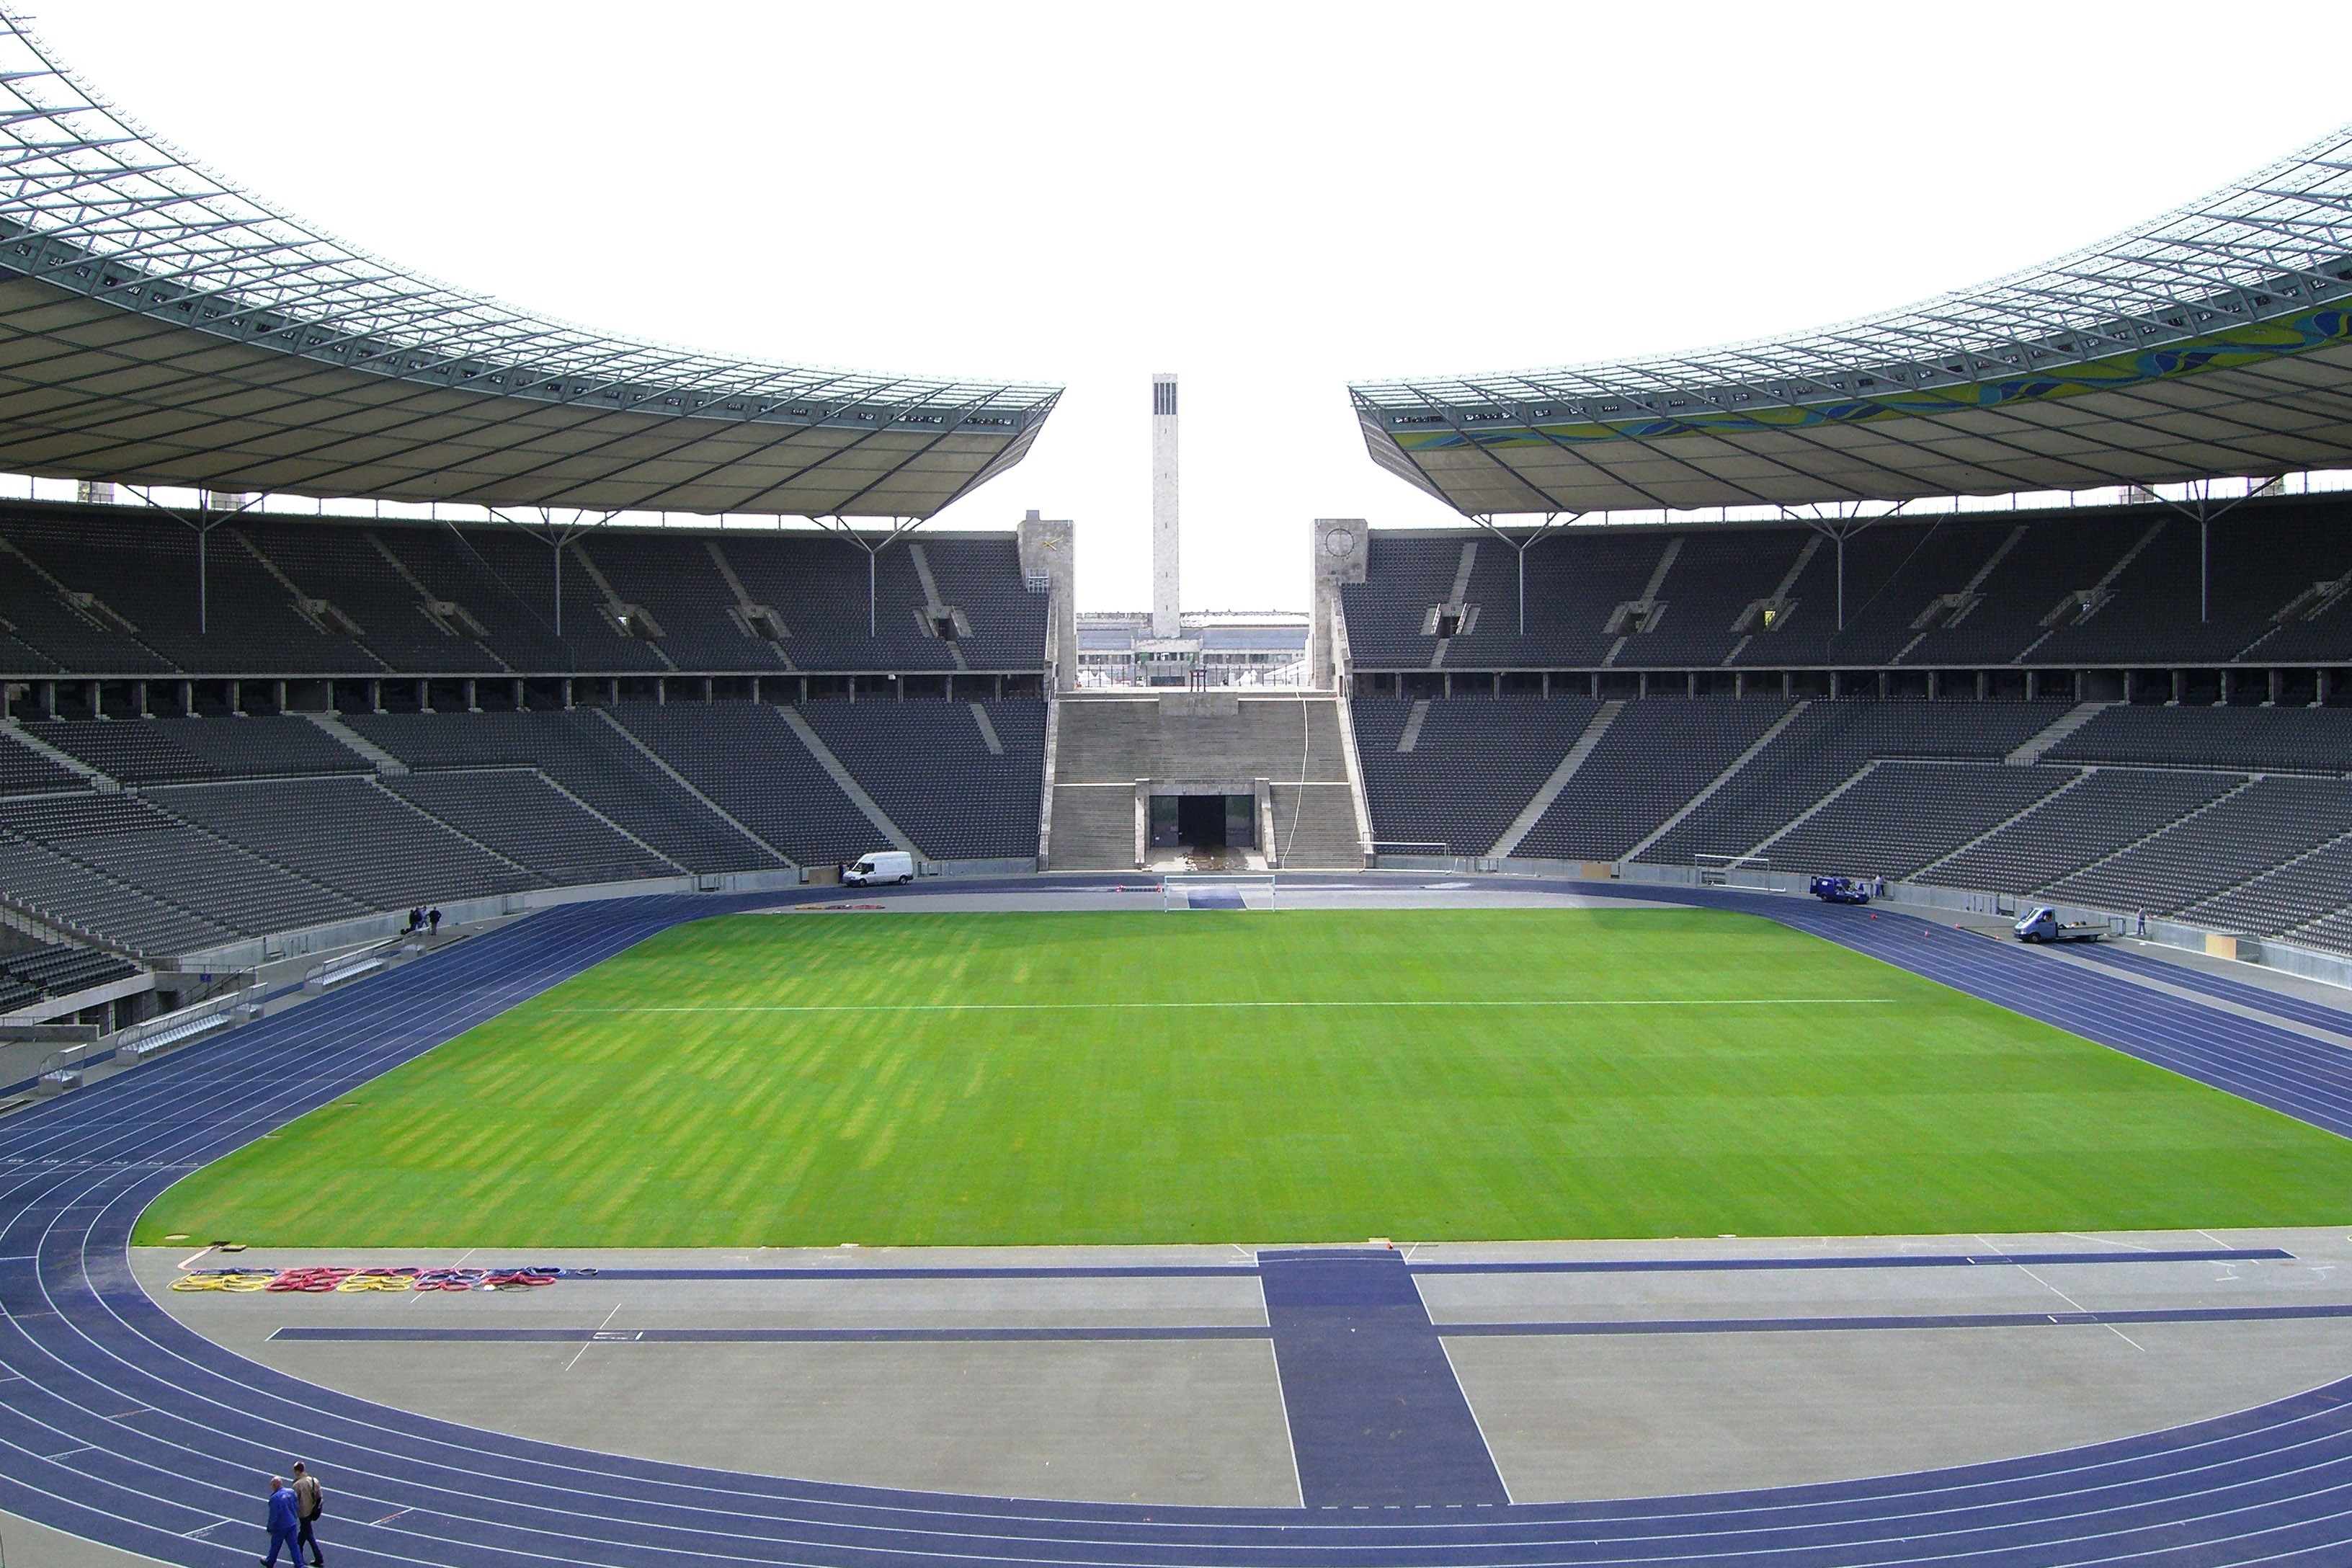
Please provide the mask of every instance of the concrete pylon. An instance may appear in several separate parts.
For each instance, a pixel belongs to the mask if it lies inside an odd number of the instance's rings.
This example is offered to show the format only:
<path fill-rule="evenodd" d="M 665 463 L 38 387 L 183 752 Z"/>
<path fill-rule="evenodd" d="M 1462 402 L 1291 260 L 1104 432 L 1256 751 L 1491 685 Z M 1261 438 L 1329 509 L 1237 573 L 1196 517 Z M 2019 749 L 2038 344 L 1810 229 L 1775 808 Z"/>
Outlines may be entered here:
<path fill-rule="evenodd" d="M 1171 373 L 1153 375 L 1152 460 L 1152 637 L 1165 640 L 1181 637 L 1181 588 L 1179 546 L 1177 377 Z"/>

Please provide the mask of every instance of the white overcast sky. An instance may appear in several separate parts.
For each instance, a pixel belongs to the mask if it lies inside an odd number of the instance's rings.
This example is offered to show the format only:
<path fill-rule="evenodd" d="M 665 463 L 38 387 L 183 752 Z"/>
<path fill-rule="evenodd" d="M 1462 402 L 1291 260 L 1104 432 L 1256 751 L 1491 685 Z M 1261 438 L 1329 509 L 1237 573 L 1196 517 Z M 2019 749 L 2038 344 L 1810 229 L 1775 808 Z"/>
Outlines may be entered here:
<path fill-rule="evenodd" d="M 2204 5 L 1093 5 L 435 3 L 37 1 L 36 26 L 71 66 L 145 125 L 264 197 L 415 270 L 595 327 L 762 358 L 1061 382 L 1069 389 L 1031 457 L 940 520 L 1006 527 L 1029 509 L 1077 521 L 1082 607 L 1146 606 L 1150 374 L 1181 375 L 1185 606 L 1304 607 L 1309 519 L 1356 515 L 1390 526 L 1456 520 L 1367 460 L 1343 391 L 1350 377 L 1523 367 L 1679 349 L 1822 324 L 1976 282 L 2111 233 L 2267 163 L 2352 117 L 2352 98 L 2244 43 Z"/>

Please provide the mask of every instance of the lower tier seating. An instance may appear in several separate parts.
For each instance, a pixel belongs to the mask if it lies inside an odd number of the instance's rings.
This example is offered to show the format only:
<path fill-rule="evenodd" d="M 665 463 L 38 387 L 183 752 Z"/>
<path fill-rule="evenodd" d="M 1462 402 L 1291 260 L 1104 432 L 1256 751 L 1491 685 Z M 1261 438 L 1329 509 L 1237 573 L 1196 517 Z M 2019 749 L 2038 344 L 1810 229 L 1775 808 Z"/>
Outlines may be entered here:
<path fill-rule="evenodd" d="M 39 921 L 125 953 L 153 960 L 413 907 L 549 888 L 837 863 L 884 846 L 887 838 L 817 753 L 830 757 L 931 860 L 1018 858 L 1035 854 L 1047 708 L 1034 698 L 978 703 L 940 699 L 816 703 L 803 710 L 815 751 L 779 708 L 746 701 L 625 705 L 599 710 L 346 714 L 340 727 L 295 717 L 35 721 L 0 739 L 0 900 Z M 46 744 L 91 767 L 94 780 L 53 762 Z M 0 965 L 0 1010 L 16 994 Z"/>
<path fill-rule="evenodd" d="M 2113 708 L 2098 712 L 2031 765 L 2004 760 L 2071 711 L 2053 702 L 1687 698 L 1627 700 L 1516 853 L 1525 858 L 1689 865 L 1700 855 L 1763 856 L 1776 871 L 1869 875 L 2154 914 L 2352 952 L 2352 735 L 2346 714 L 2320 709 Z M 1587 699 L 1499 700 L 1482 695 L 1415 703 L 1394 698 L 1360 699 L 1352 705 L 1376 837 L 1485 843 L 1533 799 L 1533 769 L 1465 767 L 1462 759 L 1545 752 L 1591 721 Z M 1419 734 L 1447 737 L 1430 755 L 1398 750 L 1417 709 Z"/>

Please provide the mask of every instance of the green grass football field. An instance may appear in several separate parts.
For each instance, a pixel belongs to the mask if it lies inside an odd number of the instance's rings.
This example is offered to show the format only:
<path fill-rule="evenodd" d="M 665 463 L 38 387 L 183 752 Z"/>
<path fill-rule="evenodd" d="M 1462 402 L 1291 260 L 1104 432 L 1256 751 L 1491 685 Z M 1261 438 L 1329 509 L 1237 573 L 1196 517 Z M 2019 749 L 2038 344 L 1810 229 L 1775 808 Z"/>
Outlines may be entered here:
<path fill-rule="evenodd" d="M 1155 1243 L 2007 1232 L 2340 1224 L 2352 1217 L 2352 1142 L 1769 921 L 1713 910 L 1627 910 L 743 915 L 677 927 L 173 1185 L 141 1220 L 141 1244 L 176 1235 L 262 1245 L 478 1247 Z"/>

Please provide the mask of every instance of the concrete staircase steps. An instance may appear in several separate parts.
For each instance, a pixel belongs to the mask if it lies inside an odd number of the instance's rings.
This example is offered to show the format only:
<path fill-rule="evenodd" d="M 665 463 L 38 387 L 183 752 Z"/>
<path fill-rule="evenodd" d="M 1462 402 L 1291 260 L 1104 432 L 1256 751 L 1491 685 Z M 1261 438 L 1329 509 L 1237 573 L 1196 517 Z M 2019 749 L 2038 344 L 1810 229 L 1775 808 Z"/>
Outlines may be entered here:
<path fill-rule="evenodd" d="M 2004 760 L 2009 765 L 2024 766 L 2038 763 L 2046 752 L 2082 728 L 2108 708 L 2120 705 L 2110 700 L 2078 703 L 2010 753 Z"/>

